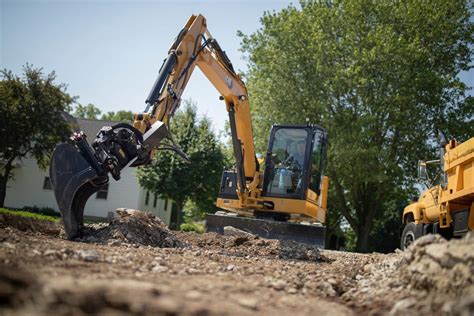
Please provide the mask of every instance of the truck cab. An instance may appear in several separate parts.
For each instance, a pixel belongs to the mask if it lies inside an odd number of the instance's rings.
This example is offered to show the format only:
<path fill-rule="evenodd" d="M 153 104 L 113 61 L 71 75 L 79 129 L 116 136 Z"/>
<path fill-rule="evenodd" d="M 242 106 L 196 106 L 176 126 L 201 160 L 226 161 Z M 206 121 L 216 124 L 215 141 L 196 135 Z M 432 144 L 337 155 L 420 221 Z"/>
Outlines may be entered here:
<path fill-rule="evenodd" d="M 423 191 L 417 200 L 405 207 L 402 218 L 404 227 L 401 238 L 401 250 L 405 249 L 417 238 L 430 233 L 438 233 L 446 238 L 459 237 L 474 229 L 474 137 L 459 145 L 456 140 L 444 141 L 444 135 L 440 141 L 440 160 L 420 161 L 418 168 L 418 178 L 424 182 L 427 189 Z M 432 183 L 428 173 L 427 165 L 439 164 L 438 183 Z"/>

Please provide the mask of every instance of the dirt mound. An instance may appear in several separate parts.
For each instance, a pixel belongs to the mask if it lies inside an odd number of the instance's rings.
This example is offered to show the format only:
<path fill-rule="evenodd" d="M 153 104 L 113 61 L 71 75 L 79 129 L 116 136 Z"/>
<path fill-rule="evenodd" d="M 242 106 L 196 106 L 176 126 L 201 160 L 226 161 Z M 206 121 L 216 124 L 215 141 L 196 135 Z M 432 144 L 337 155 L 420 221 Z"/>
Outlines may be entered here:
<path fill-rule="evenodd" d="M 469 234 L 464 239 L 447 241 L 438 235 L 429 235 L 416 241 L 403 255 L 403 260 L 401 273 L 402 279 L 416 289 L 423 290 L 428 288 L 446 294 L 455 296 L 461 295 L 466 288 L 474 284 L 474 235 Z"/>
<path fill-rule="evenodd" d="M 237 236 L 227 236 L 214 233 L 194 234 L 196 233 L 179 233 L 179 239 L 193 246 L 208 250 L 218 251 L 221 254 L 243 257 L 256 257 L 254 256 L 273 258 L 302 260 L 309 261 L 327 261 L 327 258 L 321 254 L 320 250 L 315 246 L 302 244 L 291 241 L 281 241 L 264 239 L 254 235 L 248 234 Z"/>
<path fill-rule="evenodd" d="M 57 236 L 61 233 L 61 228 L 60 224 L 51 222 L 47 220 L 42 220 L 28 217 L 12 215 L 8 214 L 0 214 L 0 227 L 12 227 L 17 229 L 21 231 L 27 231 L 35 233 L 39 232 L 40 233 L 53 236 Z"/>
<path fill-rule="evenodd" d="M 416 312 L 426 314 L 443 312 L 448 314 L 469 313 L 470 308 L 474 307 L 474 244 L 474 235 L 469 235 L 462 239 L 447 241 L 438 235 L 428 235 L 419 239 L 404 252 L 389 255 L 386 259 L 374 264 L 366 264 L 354 277 L 355 283 L 351 289 L 341 296 L 347 300 L 355 301 L 362 305 L 371 305 L 383 302 L 395 302 L 391 309 L 390 315 L 404 315 Z"/>
<path fill-rule="evenodd" d="M 217 253 L 240 257 L 250 257 L 255 256 L 273 258 L 302 260 L 309 261 L 327 261 L 316 246 L 305 245 L 290 241 L 267 240 L 251 234 L 235 234 L 231 236 L 225 236 L 213 233 L 197 234 L 193 232 L 187 233 L 173 232 L 157 217 L 150 213 L 128 209 L 119 209 L 115 212 L 119 215 L 113 218 L 109 224 L 89 224 L 84 227 L 82 236 L 78 241 L 116 246 L 124 244 L 129 245 L 158 247 L 162 248 L 185 247 L 195 247 L 196 252 L 203 249 Z"/>
<path fill-rule="evenodd" d="M 157 217 L 151 213 L 128 209 L 116 209 L 117 216 L 113 218 L 109 224 L 94 224 L 86 225 L 83 230 L 83 237 L 77 240 L 80 241 L 91 242 L 101 244 L 115 245 L 126 244 L 148 246 L 165 248 L 178 247 L 182 246 L 182 244 L 171 230 Z"/>

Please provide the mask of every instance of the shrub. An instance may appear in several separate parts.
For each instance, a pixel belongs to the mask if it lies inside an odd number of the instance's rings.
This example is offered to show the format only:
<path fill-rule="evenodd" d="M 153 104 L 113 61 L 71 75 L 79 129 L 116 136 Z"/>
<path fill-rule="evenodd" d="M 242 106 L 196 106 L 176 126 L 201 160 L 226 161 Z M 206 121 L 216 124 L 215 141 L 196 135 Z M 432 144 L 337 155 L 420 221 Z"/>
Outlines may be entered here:
<path fill-rule="evenodd" d="M 193 223 L 184 223 L 180 225 L 180 230 L 185 232 L 189 232 L 193 231 L 200 234 L 205 232 L 204 224 L 196 222 L 191 222 Z"/>
<path fill-rule="evenodd" d="M 39 207 L 35 205 L 33 206 L 24 206 L 22 209 L 23 211 L 33 213 L 38 214 L 55 217 L 60 217 L 60 214 L 53 209 L 54 208 L 46 207 Z"/>

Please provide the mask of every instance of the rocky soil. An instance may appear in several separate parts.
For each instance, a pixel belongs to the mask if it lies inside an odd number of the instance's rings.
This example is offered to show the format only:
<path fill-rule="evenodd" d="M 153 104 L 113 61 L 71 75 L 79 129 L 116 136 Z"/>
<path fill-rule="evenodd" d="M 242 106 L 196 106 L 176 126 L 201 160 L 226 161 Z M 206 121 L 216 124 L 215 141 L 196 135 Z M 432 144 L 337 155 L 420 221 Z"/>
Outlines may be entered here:
<path fill-rule="evenodd" d="M 149 214 L 128 210 L 118 210 L 118 216 L 109 224 L 96 224 L 87 226 L 82 237 L 75 241 L 67 241 L 59 228 L 39 221 L 23 221 L 9 216 L 0 216 L 0 315 L 99 314 L 115 315 L 142 314 L 245 315 L 256 314 L 289 315 L 353 315 L 361 313 L 375 315 L 472 315 L 474 311 L 474 235 L 469 235 L 463 239 L 447 241 L 438 236 L 427 236 L 416 241 L 408 251 L 389 254 L 363 254 L 323 250 L 295 243 L 267 240 L 228 228 L 225 235 L 171 232 L 159 219 Z"/>

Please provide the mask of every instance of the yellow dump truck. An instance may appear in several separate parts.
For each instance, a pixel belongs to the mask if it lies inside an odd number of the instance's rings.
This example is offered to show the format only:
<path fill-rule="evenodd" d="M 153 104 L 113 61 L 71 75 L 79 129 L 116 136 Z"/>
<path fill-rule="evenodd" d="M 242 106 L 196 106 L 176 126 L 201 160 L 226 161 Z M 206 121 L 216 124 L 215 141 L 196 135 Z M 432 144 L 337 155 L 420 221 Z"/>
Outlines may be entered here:
<path fill-rule="evenodd" d="M 401 239 L 401 250 L 405 249 L 416 239 L 426 234 L 437 233 L 447 238 L 462 236 L 469 231 L 474 229 L 474 137 L 459 145 L 454 139 L 447 142 L 444 136 L 440 135 L 439 139 L 440 147 L 440 160 L 420 161 L 418 167 L 418 176 L 425 184 L 427 188 L 416 201 L 405 207 L 402 219 L 404 227 Z M 440 164 L 440 172 L 437 176 L 436 184 L 432 183 L 428 174 L 427 165 Z"/>

